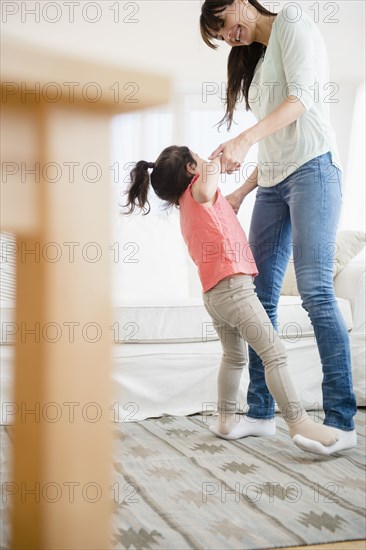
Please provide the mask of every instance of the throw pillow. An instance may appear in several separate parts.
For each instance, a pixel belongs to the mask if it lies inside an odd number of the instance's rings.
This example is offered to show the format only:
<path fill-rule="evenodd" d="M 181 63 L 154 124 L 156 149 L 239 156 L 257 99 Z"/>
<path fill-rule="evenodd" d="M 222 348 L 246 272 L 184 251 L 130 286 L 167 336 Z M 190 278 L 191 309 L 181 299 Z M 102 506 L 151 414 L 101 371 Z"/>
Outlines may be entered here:
<path fill-rule="evenodd" d="M 334 258 L 334 277 L 356 256 L 361 252 L 365 245 L 366 241 L 366 234 L 362 231 L 340 231 L 337 236 Z M 290 260 L 285 276 L 281 292 L 282 295 L 288 295 L 293 296 L 300 295 L 297 286 L 293 260 Z"/>

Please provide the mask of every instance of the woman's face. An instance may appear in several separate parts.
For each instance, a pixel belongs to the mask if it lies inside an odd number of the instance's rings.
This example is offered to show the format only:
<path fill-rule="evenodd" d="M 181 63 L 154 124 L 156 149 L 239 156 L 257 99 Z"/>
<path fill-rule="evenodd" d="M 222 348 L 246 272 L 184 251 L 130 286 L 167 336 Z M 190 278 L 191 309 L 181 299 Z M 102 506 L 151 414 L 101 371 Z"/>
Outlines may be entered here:
<path fill-rule="evenodd" d="M 224 40 L 230 47 L 249 45 L 255 41 L 254 38 L 256 23 L 259 13 L 250 4 L 242 0 L 235 0 L 232 4 L 226 7 L 222 14 L 222 21 L 223 25 L 219 32 L 215 34 L 218 40 Z"/>

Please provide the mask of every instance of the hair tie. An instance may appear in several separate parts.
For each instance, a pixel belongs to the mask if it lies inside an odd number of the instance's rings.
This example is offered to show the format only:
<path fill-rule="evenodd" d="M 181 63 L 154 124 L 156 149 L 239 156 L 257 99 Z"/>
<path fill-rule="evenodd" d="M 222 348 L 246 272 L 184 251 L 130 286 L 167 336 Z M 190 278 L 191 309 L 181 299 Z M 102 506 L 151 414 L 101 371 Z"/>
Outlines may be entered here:
<path fill-rule="evenodd" d="M 146 164 L 146 168 L 149 169 L 154 169 L 155 167 L 155 163 L 153 162 L 147 162 Z"/>

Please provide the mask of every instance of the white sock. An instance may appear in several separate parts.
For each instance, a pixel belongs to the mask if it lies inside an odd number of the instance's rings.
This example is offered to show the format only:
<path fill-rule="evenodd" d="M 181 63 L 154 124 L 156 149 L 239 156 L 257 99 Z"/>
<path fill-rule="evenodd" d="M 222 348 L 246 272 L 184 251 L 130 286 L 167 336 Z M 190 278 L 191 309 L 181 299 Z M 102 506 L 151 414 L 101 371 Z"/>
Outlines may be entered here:
<path fill-rule="evenodd" d="M 295 445 L 305 451 L 310 452 L 321 455 L 330 455 L 336 452 L 349 449 L 355 447 L 357 443 L 357 435 L 355 430 L 350 431 L 346 431 L 334 428 L 335 431 L 338 438 L 337 442 L 329 446 L 325 446 L 318 442 L 313 440 L 308 439 L 298 434 L 293 437 L 292 439 Z"/>
<path fill-rule="evenodd" d="M 306 439 L 317 442 L 324 446 L 328 447 L 336 443 L 339 437 L 335 429 L 325 425 L 316 423 L 311 420 L 305 411 L 304 411 L 299 421 L 294 424 L 288 422 L 289 433 L 292 438 L 296 435 L 300 435 Z"/>
<path fill-rule="evenodd" d="M 274 419 L 256 419 L 245 416 L 241 417 L 239 421 L 233 421 L 232 416 L 236 415 L 226 415 L 228 418 L 227 422 L 220 421 L 220 416 L 214 424 L 209 427 L 210 431 L 219 437 L 230 440 L 233 439 L 237 439 L 249 436 L 270 436 L 275 435 L 276 427 Z"/>

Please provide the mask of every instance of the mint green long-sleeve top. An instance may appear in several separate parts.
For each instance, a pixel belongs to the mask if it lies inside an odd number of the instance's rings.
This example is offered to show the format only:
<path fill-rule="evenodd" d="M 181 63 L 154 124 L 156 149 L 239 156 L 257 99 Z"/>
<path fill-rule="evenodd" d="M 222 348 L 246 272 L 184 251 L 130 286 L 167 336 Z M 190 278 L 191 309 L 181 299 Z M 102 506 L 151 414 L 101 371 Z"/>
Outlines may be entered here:
<path fill-rule="evenodd" d="M 329 66 L 326 48 L 322 35 L 314 22 L 299 6 L 290 5 L 281 10 L 274 21 L 265 54 L 257 63 L 249 91 L 249 105 L 257 120 L 261 120 L 289 96 L 294 96 L 302 103 L 306 110 L 296 121 L 264 138 L 258 143 L 258 185 L 266 187 L 272 186 L 282 181 L 289 175 L 312 158 L 330 151 L 333 163 L 342 170 L 335 135 L 330 121 L 329 110 L 330 103 L 339 103 L 339 89 L 337 83 L 329 81 Z"/>

